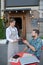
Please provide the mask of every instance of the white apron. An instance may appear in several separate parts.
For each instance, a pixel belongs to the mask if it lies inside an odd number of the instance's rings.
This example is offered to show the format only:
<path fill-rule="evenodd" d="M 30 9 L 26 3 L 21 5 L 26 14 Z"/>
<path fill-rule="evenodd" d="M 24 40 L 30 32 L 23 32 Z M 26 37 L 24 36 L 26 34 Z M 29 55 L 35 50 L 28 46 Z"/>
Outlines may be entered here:
<path fill-rule="evenodd" d="M 9 42 L 8 47 L 8 65 L 10 65 L 9 60 L 9 59 L 19 52 L 18 46 L 18 42 L 15 43 Z M 15 39 L 16 39 L 16 34 L 18 33 L 14 30 L 13 32 L 11 29 L 11 34 L 10 38 Z"/>

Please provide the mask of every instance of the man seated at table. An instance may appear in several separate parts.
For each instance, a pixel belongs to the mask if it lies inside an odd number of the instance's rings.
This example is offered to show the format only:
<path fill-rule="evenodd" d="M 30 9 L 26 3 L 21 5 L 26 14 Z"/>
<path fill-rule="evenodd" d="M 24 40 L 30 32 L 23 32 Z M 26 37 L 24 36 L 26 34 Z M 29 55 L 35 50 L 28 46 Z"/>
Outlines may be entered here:
<path fill-rule="evenodd" d="M 42 45 L 42 41 L 39 37 L 39 30 L 37 29 L 33 29 L 32 34 L 32 39 L 28 42 L 27 40 L 23 40 L 24 44 L 28 45 L 27 46 L 24 50 L 25 51 L 26 50 L 30 53 L 35 55 L 38 59 L 40 59 L 41 49 Z"/>

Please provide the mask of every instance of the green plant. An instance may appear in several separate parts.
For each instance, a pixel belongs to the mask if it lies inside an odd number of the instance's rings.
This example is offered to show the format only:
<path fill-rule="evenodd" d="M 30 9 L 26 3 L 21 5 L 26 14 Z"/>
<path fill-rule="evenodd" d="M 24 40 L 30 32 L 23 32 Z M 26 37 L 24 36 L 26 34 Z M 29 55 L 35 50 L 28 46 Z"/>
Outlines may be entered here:
<path fill-rule="evenodd" d="M 1 18 L 0 21 L 0 39 L 5 39 L 6 38 L 5 31 L 5 30 L 2 23 L 3 22 Z"/>
<path fill-rule="evenodd" d="M 43 39 L 43 36 L 39 37 L 42 39 Z"/>

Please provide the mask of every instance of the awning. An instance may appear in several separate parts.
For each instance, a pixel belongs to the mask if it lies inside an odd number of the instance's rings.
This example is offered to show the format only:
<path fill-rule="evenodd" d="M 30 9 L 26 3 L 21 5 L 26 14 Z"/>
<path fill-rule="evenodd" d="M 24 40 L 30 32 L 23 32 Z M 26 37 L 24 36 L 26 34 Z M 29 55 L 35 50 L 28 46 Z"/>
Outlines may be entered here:
<path fill-rule="evenodd" d="M 7 7 L 2 11 L 14 11 L 25 10 L 38 10 L 40 8 L 38 6 L 34 6 L 30 7 L 26 6 L 28 7 Z"/>
<path fill-rule="evenodd" d="M 7 11 L 20 11 L 24 10 L 25 11 L 29 10 L 30 12 L 31 8 L 27 7 L 8 7 L 4 10 Z"/>

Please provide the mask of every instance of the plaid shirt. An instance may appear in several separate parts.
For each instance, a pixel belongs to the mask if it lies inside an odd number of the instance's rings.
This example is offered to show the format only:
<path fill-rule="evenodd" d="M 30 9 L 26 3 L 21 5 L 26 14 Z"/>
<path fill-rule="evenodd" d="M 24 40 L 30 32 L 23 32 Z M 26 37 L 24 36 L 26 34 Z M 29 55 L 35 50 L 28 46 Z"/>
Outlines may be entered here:
<path fill-rule="evenodd" d="M 31 39 L 29 43 L 30 43 L 30 45 L 34 46 L 36 50 L 37 51 L 32 51 L 30 48 L 26 51 L 28 52 L 35 55 L 35 56 L 39 58 L 41 53 L 42 41 L 39 37 L 36 39 Z"/>

